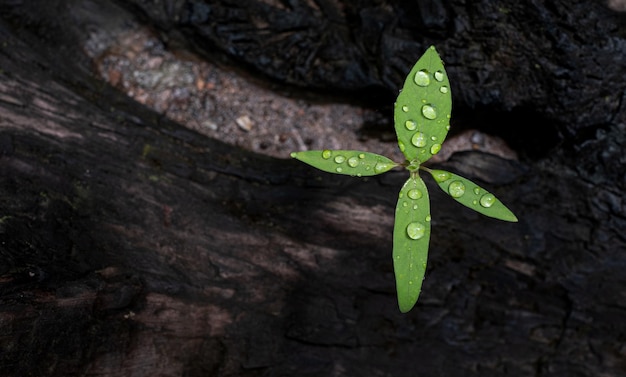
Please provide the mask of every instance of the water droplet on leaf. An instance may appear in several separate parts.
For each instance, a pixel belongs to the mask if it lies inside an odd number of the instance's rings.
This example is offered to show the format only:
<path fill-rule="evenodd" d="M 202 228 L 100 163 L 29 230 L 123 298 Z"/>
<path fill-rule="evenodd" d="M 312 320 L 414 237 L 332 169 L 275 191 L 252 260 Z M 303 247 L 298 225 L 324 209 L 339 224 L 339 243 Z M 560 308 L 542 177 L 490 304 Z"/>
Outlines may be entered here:
<path fill-rule="evenodd" d="M 441 144 L 433 144 L 430 149 L 431 154 L 435 155 L 436 154 L 441 150 Z"/>
<path fill-rule="evenodd" d="M 405 123 L 405 125 L 406 129 L 411 131 L 416 129 L 416 123 L 412 120 L 407 120 Z"/>
<path fill-rule="evenodd" d="M 422 106 L 422 110 L 421 111 L 423 116 L 428 119 L 435 119 L 437 116 L 435 108 L 432 106 L 427 104 Z"/>
<path fill-rule="evenodd" d="M 407 112 L 409 111 L 409 107 L 407 105 L 403 105 L 401 109 L 402 109 L 402 111 L 406 113 Z"/>
<path fill-rule="evenodd" d="M 377 173 L 381 173 L 389 169 L 389 164 L 380 162 L 377 162 L 374 168 L 375 172 Z"/>
<path fill-rule="evenodd" d="M 496 200 L 495 196 L 489 193 L 487 193 L 480 198 L 480 205 L 486 208 L 488 208 L 492 206 L 495 202 Z"/>
<path fill-rule="evenodd" d="M 405 150 L 405 146 L 403 142 L 401 141 L 399 141 L 398 143 L 399 149 L 402 151 L 400 152 L 404 152 Z"/>
<path fill-rule="evenodd" d="M 412 222 L 407 225 L 407 234 L 411 239 L 416 240 L 421 238 L 425 235 L 426 227 L 422 224 L 418 222 Z"/>
<path fill-rule="evenodd" d="M 420 86 L 424 87 L 429 85 L 430 83 L 430 79 L 428 73 L 424 70 L 423 70 L 416 72 L 416 73 L 414 77 L 414 82 L 419 86 Z"/>
<path fill-rule="evenodd" d="M 438 171 L 433 174 L 434 179 L 439 183 L 443 182 L 449 179 L 450 178 L 450 174 L 448 172 L 442 171 Z"/>
<path fill-rule="evenodd" d="M 427 215 L 425 219 L 426 222 L 430 222 L 431 220 L 431 215 Z"/>
<path fill-rule="evenodd" d="M 357 156 L 361 159 L 364 159 L 365 158 L 365 154 L 361 153 Z"/>
<path fill-rule="evenodd" d="M 411 140 L 411 143 L 417 147 L 424 147 L 426 144 L 426 137 L 422 132 L 418 132 L 414 134 Z"/>
<path fill-rule="evenodd" d="M 465 191 L 465 185 L 460 181 L 455 181 L 449 184 L 448 191 L 451 196 L 455 198 L 458 198 L 464 195 Z"/>
<path fill-rule="evenodd" d="M 448 87 L 444 86 L 443 86 L 441 87 L 440 87 L 439 91 L 444 94 L 448 93 Z"/>
<path fill-rule="evenodd" d="M 323 149 L 322 156 L 324 159 L 328 159 L 332 156 L 332 152 L 329 150 L 324 150 Z"/>
<path fill-rule="evenodd" d="M 473 190 L 474 194 L 479 195 L 480 193 L 480 189 L 479 187 L 475 187 Z"/>
<path fill-rule="evenodd" d="M 421 198 L 423 195 L 421 191 L 417 189 L 412 189 L 408 191 L 407 196 L 410 198 L 415 200 Z"/>
<path fill-rule="evenodd" d="M 340 173 L 341 172 L 344 170 L 340 167 L 338 167 L 337 166 L 336 171 Z"/>
<path fill-rule="evenodd" d="M 444 75 L 442 71 L 436 71 L 434 74 L 434 78 L 438 81 L 440 82 L 443 81 L 444 77 Z"/>
<path fill-rule="evenodd" d="M 348 164 L 350 167 L 354 167 L 358 166 L 359 162 L 358 158 L 356 157 L 352 157 L 348 159 Z"/>
<path fill-rule="evenodd" d="M 334 160 L 337 163 L 343 163 L 345 161 L 345 157 L 341 155 L 339 155 L 335 157 Z"/>

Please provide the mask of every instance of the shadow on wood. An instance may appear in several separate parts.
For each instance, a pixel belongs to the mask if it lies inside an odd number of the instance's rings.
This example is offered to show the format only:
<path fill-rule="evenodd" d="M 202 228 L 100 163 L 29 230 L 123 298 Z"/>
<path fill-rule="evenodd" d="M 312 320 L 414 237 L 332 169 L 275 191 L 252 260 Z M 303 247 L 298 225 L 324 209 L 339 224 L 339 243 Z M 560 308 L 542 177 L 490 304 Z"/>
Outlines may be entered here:
<path fill-rule="evenodd" d="M 523 163 L 509 162 L 473 152 L 455 156 L 445 167 L 484 183 L 517 213 L 520 224 L 498 223 L 460 207 L 430 184 L 433 204 L 433 232 L 428 272 L 418 306 L 406 316 L 397 311 L 390 258 L 394 203 L 405 173 L 396 172 L 369 181 L 325 175 L 291 161 L 272 159 L 227 146 L 175 125 L 93 79 L 81 59 L 62 49 L 56 57 L 35 35 L 0 22 L 0 221 L 0 374 L 10 376 L 70 375 L 195 376 L 218 375 L 257 376 L 310 376 L 519 375 L 617 375 L 626 371 L 623 339 L 626 334 L 623 269 L 626 264 L 623 167 L 623 118 L 607 126 L 604 136 L 580 144 L 577 152 L 584 152 L 585 162 L 573 166 L 569 150 L 559 150 L 547 160 Z"/>

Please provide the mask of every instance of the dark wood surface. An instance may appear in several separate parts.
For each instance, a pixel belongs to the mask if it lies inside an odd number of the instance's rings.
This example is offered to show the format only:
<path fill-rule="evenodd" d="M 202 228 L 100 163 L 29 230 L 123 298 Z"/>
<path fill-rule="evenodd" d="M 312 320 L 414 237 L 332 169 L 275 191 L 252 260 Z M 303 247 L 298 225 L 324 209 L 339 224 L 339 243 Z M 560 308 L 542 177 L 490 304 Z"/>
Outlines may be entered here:
<path fill-rule="evenodd" d="M 406 173 L 396 172 L 367 180 L 325 175 L 291 161 L 273 159 L 243 151 L 193 133 L 161 117 L 93 78 L 85 62 L 72 47 L 70 34 L 43 35 L 42 30 L 65 30 L 63 21 L 35 24 L 5 14 L 0 32 L 0 375 L 13 376 L 470 376 L 618 376 L 626 373 L 625 243 L 624 176 L 625 118 L 621 110 L 586 137 L 568 137 L 546 157 L 513 162 L 478 153 L 457 154 L 444 166 L 486 185 L 517 213 L 519 224 L 500 223 L 463 209 L 430 184 L 433 213 L 433 232 L 428 270 L 419 304 L 406 316 L 397 310 L 391 262 L 391 233 L 395 200 Z M 50 44 L 67 37 L 67 45 Z"/>
<path fill-rule="evenodd" d="M 224 54 L 251 69 L 274 79 L 304 87 L 351 92 L 378 105 L 383 100 L 393 101 L 406 74 L 427 47 L 433 45 L 445 53 L 446 70 L 455 83 L 455 109 L 472 108 L 472 119 L 476 119 L 476 110 L 484 106 L 487 114 L 480 122 L 514 141 L 518 140 L 539 143 L 533 132 L 521 133 L 494 121 L 498 113 L 508 121 L 549 137 L 554 133 L 576 134 L 578 130 L 610 122 L 620 110 L 626 75 L 624 37 L 626 33 L 626 13 L 614 11 L 610 5 L 620 1 L 577 0 L 515 1 L 420 0 L 415 2 L 400 0 L 367 0 L 353 1 L 331 0 L 252 1 L 226 0 L 186 1 L 166 0 L 157 3 L 141 0 L 118 1 L 173 39 L 181 40 L 208 55 Z"/>

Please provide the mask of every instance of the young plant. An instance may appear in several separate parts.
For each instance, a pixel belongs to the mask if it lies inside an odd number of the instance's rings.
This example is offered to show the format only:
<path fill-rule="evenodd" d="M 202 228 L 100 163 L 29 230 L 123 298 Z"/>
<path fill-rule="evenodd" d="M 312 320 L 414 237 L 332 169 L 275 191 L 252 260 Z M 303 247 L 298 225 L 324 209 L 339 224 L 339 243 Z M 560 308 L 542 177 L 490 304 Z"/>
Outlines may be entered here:
<path fill-rule="evenodd" d="M 412 309 L 419 296 L 426 268 L 431 225 L 430 206 L 427 188 L 419 175 L 419 169 L 428 172 L 444 192 L 463 205 L 487 216 L 506 221 L 517 222 L 517 217 L 492 194 L 465 178 L 443 170 L 430 169 L 421 165 L 439 152 L 450 127 L 451 107 L 451 94 L 449 81 L 441 59 L 432 45 L 412 68 L 397 99 L 394 109 L 394 119 L 399 148 L 406 158 L 406 162 L 398 163 L 378 154 L 352 150 L 325 150 L 293 152 L 292 157 L 326 172 L 362 177 L 381 174 L 401 165 L 409 171 L 409 177 L 400 191 L 395 213 L 395 221 L 393 235 L 393 261 L 399 309 L 403 314 Z"/>

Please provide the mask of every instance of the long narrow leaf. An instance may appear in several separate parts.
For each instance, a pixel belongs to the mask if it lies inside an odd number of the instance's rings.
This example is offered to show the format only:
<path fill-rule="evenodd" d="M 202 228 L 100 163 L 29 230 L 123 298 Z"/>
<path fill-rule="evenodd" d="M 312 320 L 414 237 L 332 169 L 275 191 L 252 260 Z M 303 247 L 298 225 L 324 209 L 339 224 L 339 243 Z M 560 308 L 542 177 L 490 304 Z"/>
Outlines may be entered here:
<path fill-rule="evenodd" d="M 399 165 L 386 157 L 377 154 L 366 152 L 351 150 L 312 150 L 313 151 L 292 152 L 290 156 L 321 170 L 331 173 L 354 176 L 371 176 L 384 173 Z"/>
<path fill-rule="evenodd" d="M 406 313 L 414 306 L 420 293 L 426 267 L 431 227 L 429 197 L 426 187 L 422 179 L 416 174 L 412 174 L 400 191 L 396 208 L 393 238 L 393 261 L 398 301 L 400 311 Z"/>
<path fill-rule="evenodd" d="M 449 80 L 442 61 L 433 45 L 431 46 L 417 62 L 408 75 L 401 91 L 397 98 L 394 109 L 394 123 L 400 149 L 409 161 L 418 160 L 421 164 L 439 152 L 450 127 L 449 123 L 451 112 L 451 94 Z"/>
<path fill-rule="evenodd" d="M 458 175 L 442 170 L 429 170 L 429 171 L 439 186 L 444 192 L 463 205 L 487 216 L 505 221 L 514 222 L 518 221 L 517 217 L 499 200 L 491 193 L 467 179 Z"/>

